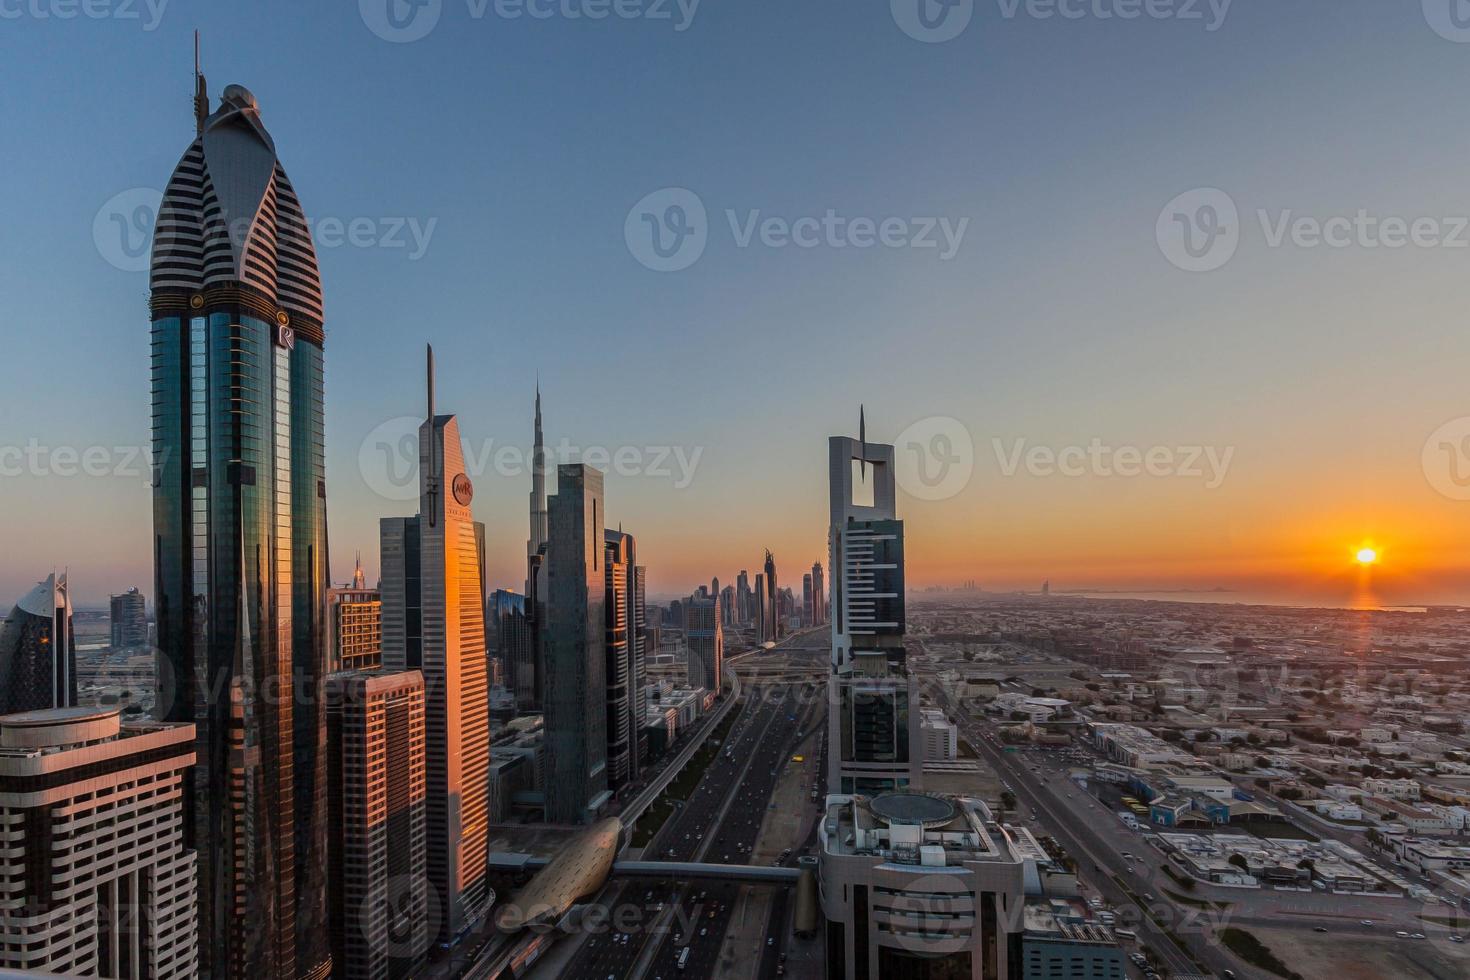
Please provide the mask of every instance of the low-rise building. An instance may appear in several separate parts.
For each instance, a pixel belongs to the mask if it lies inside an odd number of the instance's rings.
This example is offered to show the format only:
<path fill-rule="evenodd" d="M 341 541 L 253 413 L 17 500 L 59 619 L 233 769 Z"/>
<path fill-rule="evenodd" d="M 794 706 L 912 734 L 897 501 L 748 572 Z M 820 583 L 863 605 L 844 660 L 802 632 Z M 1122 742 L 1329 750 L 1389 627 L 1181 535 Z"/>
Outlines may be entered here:
<path fill-rule="evenodd" d="M 1022 980 L 1123 980 L 1127 977 L 1126 960 L 1112 931 L 1099 923 L 1078 919 L 1067 902 L 1043 899 L 1028 901 L 1025 906 L 1024 928 L 1021 939 Z"/>

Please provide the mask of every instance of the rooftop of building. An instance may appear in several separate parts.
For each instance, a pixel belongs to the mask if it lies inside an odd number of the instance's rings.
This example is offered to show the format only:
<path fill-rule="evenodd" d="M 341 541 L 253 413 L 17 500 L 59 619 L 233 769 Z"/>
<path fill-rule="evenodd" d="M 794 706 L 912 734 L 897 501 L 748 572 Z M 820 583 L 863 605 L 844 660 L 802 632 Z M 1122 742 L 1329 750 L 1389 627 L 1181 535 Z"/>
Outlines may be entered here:
<path fill-rule="evenodd" d="M 996 823 L 984 802 L 966 796 L 904 792 L 870 795 L 830 796 L 821 829 L 824 851 L 837 855 L 877 857 L 887 864 L 932 868 L 962 866 L 965 862 L 988 861 L 1016 862 L 1022 860 L 1007 829 Z"/>

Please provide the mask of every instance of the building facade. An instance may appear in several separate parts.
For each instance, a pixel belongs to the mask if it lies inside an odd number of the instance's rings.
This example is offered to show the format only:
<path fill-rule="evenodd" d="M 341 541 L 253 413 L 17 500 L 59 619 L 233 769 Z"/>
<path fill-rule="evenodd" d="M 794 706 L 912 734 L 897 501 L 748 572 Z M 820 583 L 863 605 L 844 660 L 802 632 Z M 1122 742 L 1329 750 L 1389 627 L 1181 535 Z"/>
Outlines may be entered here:
<path fill-rule="evenodd" d="M 425 685 L 427 857 L 428 875 L 441 910 L 438 939 L 445 943 L 482 918 L 487 909 L 489 714 L 487 660 L 484 627 L 484 526 L 474 521 L 471 508 L 474 488 L 466 473 L 457 417 L 434 413 L 432 348 L 429 350 L 428 417 L 419 429 L 420 514 L 412 518 L 387 518 L 380 520 L 383 618 L 382 667 L 390 672 L 421 670 Z"/>
<path fill-rule="evenodd" d="M 522 710 L 534 702 L 534 675 L 532 623 L 528 611 L 528 601 L 526 596 L 507 590 L 497 590 L 491 593 L 486 613 L 486 630 L 492 659 L 498 659 L 502 672 L 502 682 L 514 697 L 516 709 Z"/>
<path fill-rule="evenodd" d="M 543 634 L 545 678 L 543 702 L 545 724 L 547 821 L 572 825 L 592 822 L 610 795 L 607 759 L 606 660 L 606 593 L 603 473 L 583 464 L 564 464 L 558 467 L 558 492 L 550 501 L 550 538 L 547 556 L 548 613 Z"/>
<path fill-rule="evenodd" d="M 329 924 L 335 976 L 353 980 L 399 980 L 412 974 L 424 961 L 430 944 L 428 913 L 429 889 L 426 860 L 426 750 L 424 680 L 420 671 L 399 672 L 355 671 L 332 674 L 326 682 L 330 834 L 328 854 Z"/>
<path fill-rule="evenodd" d="M 684 628 L 688 650 L 688 683 L 691 688 L 701 688 L 719 695 L 723 679 L 723 626 L 721 620 L 719 600 L 693 595 L 683 603 Z"/>
<path fill-rule="evenodd" d="M 606 618 L 605 649 L 606 661 L 607 757 L 609 788 L 615 792 L 639 776 L 641 768 L 639 746 L 642 715 L 641 710 L 642 664 L 639 652 L 638 579 L 635 538 L 621 531 L 607 530 L 605 534 L 605 614 Z"/>
<path fill-rule="evenodd" d="M 921 786 L 924 766 L 916 679 L 908 673 L 904 648 L 905 614 L 903 523 L 897 519 L 893 446 L 868 443 L 864 438 L 833 437 L 829 440 L 831 611 L 832 661 L 829 713 L 829 789 L 837 793 L 877 793 Z"/>
<path fill-rule="evenodd" d="M 149 644 L 149 633 L 145 597 L 136 587 L 125 592 L 110 597 L 110 622 L 111 628 L 110 645 L 117 650 L 145 647 Z"/>
<path fill-rule="evenodd" d="M 378 589 L 355 588 L 329 589 L 327 594 L 329 635 L 328 646 L 328 665 L 331 672 L 377 668 L 381 666 L 382 614 L 381 594 Z"/>
<path fill-rule="evenodd" d="M 325 673 L 327 550 L 323 414 L 323 307 L 316 258 L 306 218 L 251 92 L 231 85 L 212 115 L 201 79 L 196 104 L 197 133 L 167 184 L 155 229 L 150 279 L 156 617 L 159 664 L 154 710 L 163 720 L 195 724 L 198 758 L 187 789 L 188 841 L 198 852 L 202 969 L 215 977 L 325 977 L 332 969 L 325 934 L 323 715 L 317 689 Z"/>
<path fill-rule="evenodd" d="M 66 576 L 53 573 L 20 599 L 0 629 L 0 711 L 6 714 L 73 706 L 77 704 L 76 647 L 72 629 L 73 615 Z"/>
<path fill-rule="evenodd" d="M 836 980 L 882 980 L 893 977 L 934 977 L 949 980 L 1021 980 L 1010 951 L 1018 944 L 1024 909 L 1025 863 L 1007 829 L 995 823 L 983 803 L 972 799 L 901 792 L 876 796 L 831 796 L 820 826 L 820 899 L 827 923 L 827 976 Z"/>
<path fill-rule="evenodd" d="M 0 879 L 9 883 L 0 899 L 5 928 L 0 937 L 0 967 L 37 973 L 149 980 L 196 978 L 199 968 L 196 854 L 185 842 L 185 785 L 194 762 L 195 732 L 190 724 L 157 723 L 120 726 L 118 709 L 72 708 L 0 716 L 0 831 L 8 843 L 0 852 Z"/>

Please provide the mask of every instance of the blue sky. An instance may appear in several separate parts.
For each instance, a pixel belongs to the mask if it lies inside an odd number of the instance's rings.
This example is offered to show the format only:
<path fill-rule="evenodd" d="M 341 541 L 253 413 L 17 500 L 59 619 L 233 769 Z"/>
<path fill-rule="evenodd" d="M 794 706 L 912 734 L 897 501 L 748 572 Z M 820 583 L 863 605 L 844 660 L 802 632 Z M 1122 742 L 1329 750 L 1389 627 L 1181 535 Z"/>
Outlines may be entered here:
<path fill-rule="evenodd" d="M 886 0 L 702 0 L 690 20 L 670 1 L 670 19 L 571 19 L 589 0 L 561 0 L 552 18 L 476 16 L 469 0 L 442 0 L 435 29 L 411 44 L 383 41 L 356 1 L 226 4 L 171 0 L 151 31 L 149 6 L 93 0 L 106 17 L 61 19 L 66 0 L 0 1 L 5 235 L 0 236 L 0 447 L 146 445 L 148 420 L 146 274 L 115 267 L 93 239 L 98 210 L 131 188 L 160 188 L 190 139 L 191 33 L 199 28 L 213 96 L 233 81 L 251 87 L 309 216 L 370 223 L 372 246 L 320 247 L 327 306 L 329 500 L 336 579 L 360 546 L 375 571 L 376 518 L 412 507 L 374 495 L 357 462 L 363 441 L 381 422 L 420 411 L 422 343 L 436 344 L 441 408 L 457 412 L 471 441 L 526 444 L 534 373 L 540 370 L 550 439 L 611 448 L 677 446 L 703 453 L 689 487 L 648 475 L 609 478 L 607 514 L 638 535 L 658 593 L 755 566 L 767 545 L 794 571 L 825 552 L 825 436 L 855 429 L 859 401 L 878 439 L 932 416 L 958 419 L 974 443 L 976 476 L 947 500 L 905 499 L 913 580 L 1027 584 L 1041 571 L 1083 585 L 1146 579 L 1164 585 L 1245 573 L 1305 545 L 1255 529 L 1290 522 L 1293 506 L 1344 515 L 1344 533 L 1421 533 L 1396 516 L 1375 532 L 1373 515 L 1421 511 L 1445 526 L 1465 515 L 1419 472 L 1420 446 L 1437 425 L 1466 413 L 1465 267 L 1470 249 L 1269 248 L 1254 214 L 1445 216 L 1470 213 L 1464 186 L 1470 46 L 1437 35 L 1418 3 L 1237 0 L 1215 30 L 1204 20 L 1099 18 L 1128 0 L 1098 0 L 1073 20 L 980 0 L 964 33 L 939 45 L 906 36 Z M 49 473 L 0 476 L 0 512 L 14 545 L 0 567 L 0 596 L 16 595 L 53 565 L 70 565 L 84 600 L 150 581 L 148 495 L 141 476 L 71 477 Z M 997 474 L 992 438 L 1069 445 L 1097 436 L 1125 444 L 1236 446 L 1231 482 L 1210 495 L 1188 481 L 1008 480 Z M 830 209 L 844 218 L 969 221 L 954 258 L 919 248 L 739 247 L 729 219 L 821 217 Z M 1243 216 L 1237 257 L 1208 275 L 1182 272 L 1162 256 L 1154 223 L 1170 198 L 1200 186 L 1225 189 Z M 623 238 L 630 208 L 661 188 L 688 188 L 708 210 L 708 247 L 691 268 L 662 274 L 641 266 Z M 518 584 L 528 481 L 486 473 L 477 482 L 476 513 L 490 525 L 492 586 Z M 421 247 L 381 247 L 398 223 L 429 233 Z M 1121 541 L 1149 541 L 1136 557 L 1120 554 Z"/>

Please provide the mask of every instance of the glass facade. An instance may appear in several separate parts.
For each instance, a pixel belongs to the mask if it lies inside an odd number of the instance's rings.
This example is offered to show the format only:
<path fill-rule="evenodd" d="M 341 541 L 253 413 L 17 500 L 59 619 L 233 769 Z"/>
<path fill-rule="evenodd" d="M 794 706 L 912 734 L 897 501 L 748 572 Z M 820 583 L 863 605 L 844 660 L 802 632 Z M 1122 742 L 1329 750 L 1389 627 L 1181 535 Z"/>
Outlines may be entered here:
<path fill-rule="evenodd" d="M 276 976 L 306 975 L 324 959 L 325 883 L 321 858 L 325 845 L 322 706 L 314 688 L 324 670 L 326 551 L 321 349 L 238 307 L 227 306 L 187 318 L 161 317 L 153 322 L 152 369 L 155 476 L 154 503 L 160 662 L 157 710 L 162 719 L 195 723 L 199 753 L 190 789 L 191 843 L 200 850 L 201 910 L 206 959 L 237 975 L 263 971 Z"/>

